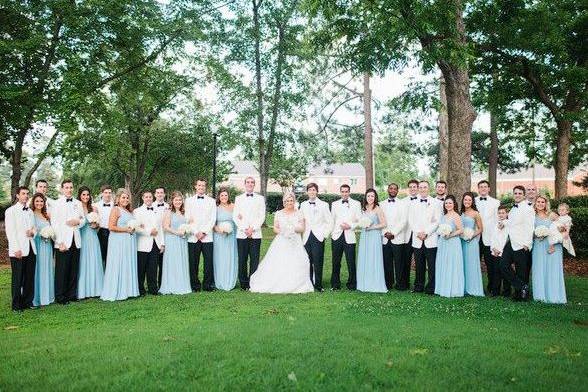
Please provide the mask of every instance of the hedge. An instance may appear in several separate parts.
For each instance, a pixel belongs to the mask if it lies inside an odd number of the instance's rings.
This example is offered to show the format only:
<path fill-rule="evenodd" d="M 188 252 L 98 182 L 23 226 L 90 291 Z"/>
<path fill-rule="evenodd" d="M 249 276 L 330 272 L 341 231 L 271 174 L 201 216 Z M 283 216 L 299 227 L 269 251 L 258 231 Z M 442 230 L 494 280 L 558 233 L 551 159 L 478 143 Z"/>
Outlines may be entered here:
<path fill-rule="evenodd" d="M 573 225 L 571 231 L 571 237 L 576 253 L 576 257 L 588 257 L 588 207 L 572 207 L 571 210 L 570 215 L 573 221 Z"/>

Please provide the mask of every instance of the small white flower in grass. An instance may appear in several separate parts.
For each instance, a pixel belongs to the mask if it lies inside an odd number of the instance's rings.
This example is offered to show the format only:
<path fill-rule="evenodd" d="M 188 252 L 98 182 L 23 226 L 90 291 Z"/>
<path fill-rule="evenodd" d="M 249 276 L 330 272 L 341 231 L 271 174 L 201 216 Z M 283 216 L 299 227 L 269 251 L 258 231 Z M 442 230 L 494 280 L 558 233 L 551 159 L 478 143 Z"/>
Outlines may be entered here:
<path fill-rule="evenodd" d="M 99 215 L 95 212 L 90 212 L 87 216 L 87 221 L 91 224 L 98 223 L 99 221 Z"/>
<path fill-rule="evenodd" d="M 471 240 L 474 236 L 475 231 L 471 228 L 467 227 L 463 229 L 463 234 L 462 232 L 461 238 L 467 241 Z"/>
<path fill-rule="evenodd" d="M 448 224 L 441 224 L 438 226 L 437 233 L 438 234 L 445 237 L 451 234 L 452 230 L 452 227 Z"/>
<path fill-rule="evenodd" d="M 294 372 L 292 372 L 288 374 L 288 379 L 294 382 L 297 382 L 297 378 Z"/>
<path fill-rule="evenodd" d="M 55 232 L 52 226 L 46 226 L 42 228 L 39 233 L 42 238 L 46 240 L 54 239 L 55 237 Z"/>
<path fill-rule="evenodd" d="M 221 222 L 219 225 L 220 230 L 224 233 L 229 234 L 233 231 L 233 227 L 231 223 L 229 222 Z"/>
<path fill-rule="evenodd" d="M 129 228 L 136 230 L 140 225 L 138 221 L 134 219 L 128 221 L 127 226 Z"/>
<path fill-rule="evenodd" d="M 550 232 L 549 228 L 543 225 L 539 225 L 541 226 L 536 227 L 534 231 L 535 236 L 540 239 L 543 239 L 549 236 Z"/>
<path fill-rule="evenodd" d="M 359 221 L 358 224 L 359 227 L 362 228 L 366 229 L 370 227 L 372 224 L 372 222 L 370 218 L 366 216 L 362 216 Z"/>

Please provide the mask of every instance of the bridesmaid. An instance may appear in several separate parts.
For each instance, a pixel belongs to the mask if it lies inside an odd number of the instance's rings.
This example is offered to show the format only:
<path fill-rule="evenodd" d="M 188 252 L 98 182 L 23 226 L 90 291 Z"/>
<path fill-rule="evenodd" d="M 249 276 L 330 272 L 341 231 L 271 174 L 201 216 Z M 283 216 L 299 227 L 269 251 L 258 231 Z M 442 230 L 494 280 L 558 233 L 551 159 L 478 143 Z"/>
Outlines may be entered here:
<path fill-rule="evenodd" d="M 383 264 L 383 259 L 382 236 L 381 229 L 387 226 L 383 210 L 379 207 L 377 194 L 375 190 L 370 188 L 366 192 L 362 204 L 363 216 L 371 219 L 372 225 L 361 230 L 358 254 L 357 281 L 357 290 L 365 292 L 378 292 L 383 293 L 387 292 Z"/>
<path fill-rule="evenodd" d="M 110 213 L 108 227 L 110 231 L 108 242 L 106 268 L 104 278 L 104 282 L 101 299 L 108 301 L 122 300 L 132 297 L 139 297 L 137 267 L 137 243 L 135 231 L 134 227 L 129 227 L 129 222 L 134 220 L 131 211 L 131 196 L 127 189 L 121 188 L 116 192 L 115 204 Z"/>
<path fill-rule="evenodd" d="M 216 288 L 227 291 L 232 290 L 236 285 L 238 270 L 238 260 L 236 234 L 236 226 L 233 221 L 233 212 L 234 204 L 230 201 L 229 190 L 223 187 L 218 193 L 217 198 L 217 220 L 214 228 L 213 241 L 214 245 L 213 249 L 214 279 Z M 233 230 L 229 233 L 225 233 L 221 228 L 225 225 L 230 225 Z"/>
<path fill-rule="evenodd" d="M 188 246 L 187 239 L 185 234 L 180 226 L 186 223 L 183 195 L 180 192 L 176 191 L 171 194 L 171 203 L 170 210 L 166 211 L 163 220 L 163 228 L 165 235 L 165 251 L 163 255 L 163 262 L 161 286 L 159 290 L 160 294 L 187 294 L 192 292 L 190 283 L 188 255 Z"/>
<path fill-rule="evenodd" d="M 462 245 L 464 266 L 465 284 L 465 294 L 473 296 L 484 296 L 480 260 L 479 237 L 482 232 L 483 228 L 481 216 L 477 210 L 475 203 L 473 192 L 465 192 L 462 198 L 461 219 L 462 219 L 463 229 L 468 228 L 474 230 L 474 234 L 472 238 L 468 240 L 462 239 Z"/>
<path fill-rule="evenodd" d="M 445 297 L 464 297 L 464 271 L 463 254 L 460 236 L 463 232 L 463 228 L 461 218 L 457 211 L 457 203 L 454 195 L 448 195 L 444 202 L 443 209 L 444 215 L 441 217 L 440 224 L 446 224 L 451 226 L 451 233 L 445 236 L 439 234 L 436 260 L 435 281 L 435 294 Z"/>
<path fill-rule="evenodd" d="M 54 291 L 54 274 L 53 251 L 53 245 L 51 239 L 45 239 L 41 237 L 40 233 L 43 228 L 50 226 L 50 216 L 47 210 L 47 204 L 45 196 L 41 193 L 36 193 L 31 200 L 31 209 L 34 214 L 34 222 L 36 231 L 35 238 L 35 245 L 37 250 L 36 259 L 33 306 L 37 307 L 47 305 L 54 302 L 55 298 Z"/>
<path fill-rule="evenodd" d="M 81 202 L 85 218 L 80 227 L 81 242 L 79 268 L 78 285 L 78 299 L 93 297 L 99 297 L 102 292 L 103 287 L 104 273 L 100 245 L 97 231 L 99 227 L 99 223 L 89 223 L 87 218 L 90 213 L 98 213 L 97 208 L 92 205 L 92 199 L 90 189 L 86 186 L 81 186 L 78 191 L 78 198 Z"/>

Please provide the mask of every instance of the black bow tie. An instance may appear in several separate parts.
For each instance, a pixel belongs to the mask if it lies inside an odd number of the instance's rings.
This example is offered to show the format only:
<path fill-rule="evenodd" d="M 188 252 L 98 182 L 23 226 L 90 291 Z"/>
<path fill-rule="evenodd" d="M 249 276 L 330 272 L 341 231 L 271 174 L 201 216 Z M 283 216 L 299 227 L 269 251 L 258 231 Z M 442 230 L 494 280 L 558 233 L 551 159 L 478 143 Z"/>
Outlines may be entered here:
<path fill-rule="evenodd" d="M 388 200 L 389 204 L 391 202 L 395 202 L 395 199 L 393 198 L 389 198 Z"/>
<path fill-rule="evenodd" d="M 487 197 L 480 197 L 479 200 L 482 201 L 486 201 L 487 199 Z"/>
<path fill-rule="evenodd" d="M 420 202 L 426 202 L 429 200 L 427 199 L 420 199 Z"/>
<path fill-rule="evenodd" d="M 24 206 L 22 210 L 24 211 L 28 211 L 30 209 L 26 206 Z"/>
<path fill-rule="evenodd" d="M 152 207 L 147 207 L 147 210 L 149 210 L 153 211 L 155 209 Z"/>
<path fill-rule="evenodd" d="M 253 197 L 253 194 L 246 194 L 247 197 Z"/>
<path fill-rule="evenodd" d="M 197 196 L 197 199 L 204 199 L 204 196 Z"/>
<path fill-rule="evenodd" d="M 410 197 L 410 200 L 415 200 L 418 198 L 416 197 Z"/>
<path fill-rule="evenodd" d="M 66 202 L 72 202 L 73 200 L 73 198 L 68 198 L 67 197 Z"/>
<path fill-rule="evenodd" d="M 317 202 L 310 201 L 309 204 L 311 205 L 315 205 L 316 203 Z"/>
<path fill-rule="evenodd" d="M 342 200 L 342 203 L 347 203 L 348 205 L 349 201 L 347 200 Z"/>
<path fill-rule="evenodd" d="M 513 206 L 514 208 L 518 208 L 520 206 L 518 204 L 514 204 Z"/>
<path fill-rule="evenodd" d="M 531 206 L 534 204 L 532 202 L 528 202 L 528 205 Z"/>
<path fill-rule="evenodd" d="M 157 207 L 163 207 L 164 205 L 164 203 L 159 203 L 161 204 L 157 204 Z"/>
<path fill-rule="evenodd" d="M 109 204 L 106 203 L 103 203 L 103 207 L 111 207 L 111 204 L 107 203 Z"/>
<path fill-rule="evenodd" d="M 445 201 L 445 198 L 443 197 L 438 197 L 437 199 L 441 201 Z"/>

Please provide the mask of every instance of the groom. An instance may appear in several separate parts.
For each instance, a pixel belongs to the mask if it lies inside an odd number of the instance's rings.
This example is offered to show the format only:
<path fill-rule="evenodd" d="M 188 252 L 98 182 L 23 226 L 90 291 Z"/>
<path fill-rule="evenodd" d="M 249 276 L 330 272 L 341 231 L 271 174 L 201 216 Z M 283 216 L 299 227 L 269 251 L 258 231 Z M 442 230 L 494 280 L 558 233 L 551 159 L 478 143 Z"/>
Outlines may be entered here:
<path fill-rule="evenodd" d="M 245 179 L 245 186 L 246 192 L 236 197 L 233 213 L 233 219 L 237 227 L 238 263 L 240 285 L 243 290 L 249 290 L 249 278 L 257 269 L 259 262 L 262 233 L 261 228 L 265 220 L 265 201 L 264 197 L 254 192 L 255 180 L 252 176 Z M 248 272 L 247 263 L 248 258 L 250 263 L 250 267 Z"/>
<path fill-rule="evenodd" d="M 332 221 L 328 203 L 318 199 L 318 185 L 315 183 L 308 183 L 307 190 L 308 199 L 301 204 L 301 210 L 303 214 L 305 222 L 305 230 L 303 234 L 303 241 L 305 249 L 309 257 L 310 265 L 310 277 L 316 291 L 323 292 L 322 284 L 322 280 L 324 257 L 324 240 L 331 230 Z"/>

